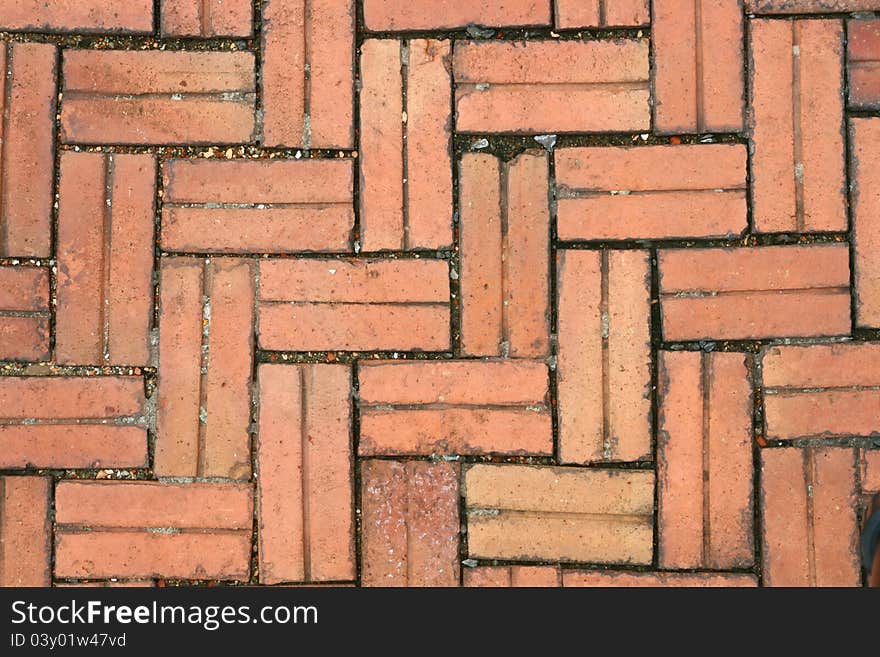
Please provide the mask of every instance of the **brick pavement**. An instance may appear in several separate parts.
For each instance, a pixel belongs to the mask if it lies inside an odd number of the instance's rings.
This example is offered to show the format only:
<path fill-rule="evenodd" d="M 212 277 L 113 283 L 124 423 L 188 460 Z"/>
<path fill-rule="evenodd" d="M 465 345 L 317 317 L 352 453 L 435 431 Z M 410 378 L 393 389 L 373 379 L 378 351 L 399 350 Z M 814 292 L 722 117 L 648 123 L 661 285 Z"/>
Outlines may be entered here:
<path fill-rule="evenodd" d="M 855 545 L 864 501 L 880 488 L 880 6 L 876 0 L 509 0 L 503 3 L 462 0 L 20 0 L 0 8 L 0 585 L 356 584 L 366 586 L 862 586 Z"/>

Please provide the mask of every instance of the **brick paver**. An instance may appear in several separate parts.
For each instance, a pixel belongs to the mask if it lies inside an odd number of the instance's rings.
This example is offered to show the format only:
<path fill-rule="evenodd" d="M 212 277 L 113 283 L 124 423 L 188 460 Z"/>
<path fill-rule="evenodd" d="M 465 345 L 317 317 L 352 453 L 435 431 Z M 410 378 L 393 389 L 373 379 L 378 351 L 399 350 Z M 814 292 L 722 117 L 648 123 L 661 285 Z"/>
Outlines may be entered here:
<path fill-rule="evenodd" d="M 0 585 L 77 586 L 192 584 L 521 587 L 862 586 L 857 533 L 865 504 L 880 488 L 880 158 L 880 0 L 269 0 L 17 0 L 0 10 Z"/>

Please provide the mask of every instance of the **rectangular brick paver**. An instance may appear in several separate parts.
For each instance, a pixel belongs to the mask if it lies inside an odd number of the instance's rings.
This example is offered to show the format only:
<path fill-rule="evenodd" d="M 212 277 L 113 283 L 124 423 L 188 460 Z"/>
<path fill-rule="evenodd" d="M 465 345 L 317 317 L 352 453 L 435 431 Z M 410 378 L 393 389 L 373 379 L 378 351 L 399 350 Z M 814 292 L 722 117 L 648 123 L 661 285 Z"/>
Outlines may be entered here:
<path fill-rule="evenodd" d="M 734 353 L 661 352 L 659 382 L 658 492 L 659 564 L 665 568 L 701 568 L 718 569 L 747 568 L 753 563 L 752 452 L 752 391 L 749 379 L 750 359 Z"/>
<path fill-rule="evenodd" d="M 667 340 L 726 339 L 753 339 L 776 336 L 818 336 L 847 334 L 850 330 L 849 255 L 845 244 L 722 249 L 680 249 L 659 251 L 659 263 L 663 335 Z"/>
<path fill-rule="evenodd" d="M 459 586 L 459 485 L 459 465 L 451 463 L 433 463 L 414 461 L 366 460 L 361 463 L 362 545 L 363 563 L 361 581 L 364 586 Z"/>
<path fill-rule="evenodd" d="M 51 582 L 51 545 L 52 541 L 50 521 L 51 489 L 51 479 L 47 477 L 33 477 L 5 476 L 0 478 L 0 587 L 16 586 L 31 587 L 49 586 Z"/>
<path fill-rule="evenodd" d="M 768 439 L 787 440 L 811 437 L 839 437 L 880 434 L 880 422 L 876 410 L 880 401 L 880 344 L 873 343 L 772 347 L 764 350 L 762 355 L 764 396 L 765 435 Z"/>
<path fill-rule="evenodd" d="M 55 510 L 56 543 L 55 548 L 55 572 L 57 577 L 80 578 L 133 578 L 156 577 L 206 579 L 247 579 L 251 547 L 251 530 L 253 522 L 253 499 L 251 486 L 242 484 L 193 484 L 181 485 L 150 482 L 63 482 L 57 487 Z"/>
<path fill-rule="evenodd" d="M 532 25 L 548 25 L 550 21 L 550 4 L 545 0 L 513 0 L 483 4 L 467 0 L 364 0 L 363 5 L 367 29 L 377 31 L 456 28 L 475 23 L 484 25 L 505 26 Z"/>
<path fill-rule="evenodd" d="M 147 435 L 144 421 L 145 401 L 142 377 L 67 377 L 0 377 L 0 469 L 39 468 L 115 468 L 142 467 L 147 466 Z"/>
<path fill-rule="evenodd" d="M 770 586 L 860 586 L 860 566 L 855 548 L 858 532 L 856 514 L 856 456 L 853 449 L 828 447 L 807 447 L 803 448 L 782 448 L 762 450 L 761 501 L 763 528 L 762 543 L 764 584 Z"/>
<path fill-rule="evenodd" d="M 645 26 L 650 23 L 649 0 L 554 0 L 556 23 L 557 28 L 565 29 L 587 27 L 626 27 Z"/>
<path fill-rule="evenodd" d="M 564 251 L 558 257 L 558 358 L 559 458 L 562 463 L 585 463 L 599 461 L 635 461 L 648 457 L 651 447 L 650 300 L 649 257 L 644 251 Z"/>
<path fill-rule="evenodd" d="M 740 234 L 747 228 L 746 185 L 746 149 L 742 145 L 713 145 L 652 146 L 633 148 L 606 148 L 598 147 L 561 149 L 556 152 L 556 176 L 558 196 L 558 235 L 563 240 L 604 240 L 718 237 Z"/>
<path fill-rule="evenodd" d="M 296 351 L 344 350 L 419 350 L 430 351 L 448 349 L 450 340 L 449 277 L 448 263 L 441 260 L 414 259 L 400 260 L 387 259 L 351 260 L 302 259 L 265 261 L 260 264 L 259 343 L 263 349 Z"/>
<path fill-rule="evenodd" d="M 471 557 L 535 561 L 554 560 L 644 564 L 651 562 L 653 549 L 653 504 L 654 474 L 649 471 L 628 470 L 624 471 L 509 465 L 475 465 L 465 472 L 465 496 L 468 514 L 468 550 Z"/>
<path fill-rule="evenodd" d="M 752 153 L 751 165 L 754 226 L 758 232 L 799 232 L 844 231 L 847 225 L 844 175 L 843 114 L 843 24 L 835 20 L 753 20 L 750 25 L 750 56 L 754 63 L 751 74 L 749 128 Z"/>
<path fill-rule="evenodd" d="M 719 132 L 741 132 L 743 125 L 743 20 L 741 2 L 737 0 L 696 0 L 692 3 L 684 3 L 679 0 L 654 0 L 652 25 L 654 73 L 654 109 L 655 127 L 660 134 Z"/>
<path fill-rule="evenodd" d="M 562 575 L 560 569 L 550 566 L 481 566 L 483 567 L 467 568 L 463 570 L 463 584 L 467 587 L 523 587 L 527 588 L 544 587 L 557 587 L 561 585 Z"/>
<path fill-rule="evenodd" d="M 61 158 L 58 245 L 59 249 L 57 291 L 56 349 L 58 361 L 67 364 L 150 365 L 150 331 L 152 322 L 154 205 L 156 182 L 156 159 L 151 155 L 107 154 L 65 152 Z"/>
<path fill-rule="evenodd" d="M 461 337 L 463 354 L 473 356 L 539 357 L 549 355 L 549 238 L 550 208 L 546 191 L 548 186 L 548 161 L 544 154 L 524 153 L 507 164 L 489 155 L 465 154 L 460 165 L 461 214 L 460 221 L 461 279 Z"/>
<path fill-rule="evenodd" d="M 46 257 L 50 255 L 50 223 L 52 210 L 54 122 L 56 107 L 57 50 L 53 45 L 36 43 L 12 43 L 4 41 L 0 46 L 0 96 L 0 137 L 2 144 L 0 151 L 0 257 Z"/>
<path fill-rule="evenodd" d="M 123 3 L 113 0 L 15 0 L 6 6 L 0 18 L 0 30 L 103 33 L 122 32 L 147 33 L 153 29 L 153 0 L 127 0 Z"/>
<path fill-rule="evenodd" d="M 549 379 L 546 365 L 531 361 L 483 361 L 403 362 L 365 363 L 359 368 L 360 432 L 360 454 L 476 454 L 493 453 L 516 454 L 549 454 L 552 450 L 552 430 L 550 412 L 547 401 Z"/>
<path fill-rule="evenodd" d="M 361 119 L 359 154 L 361 177 L 360 200 L 361 240 L 364 251 L 437 248 L 449 246 L 452 240 L 451 105 L 451 42 L 419 39 L 405 41 L 383 40 L 366 40 L 362 46 L 360 95 Z"/>
<path fill-rule="evenodd" d="M 880 20 L 868 19 L 866 20 L 848 20 L 847 25 L 847 70 L 849 85 L 848 105 L 856 109 L 877 109 L 880 105 Z"/>
<path fill-rule="evenodd" d="M 851 197 L 853 218 L 854 282 L 855 320 L 857 326 L 880 328 L 880 256 L 877 251 L 880 246 L 880 223 L 877 218 L 880 207 L 880 199 L 873 190 L 880 181 L 880 160 L 873 145 L 880 136 L 880 119 L 867 119 L 853 118 L 850 123 L 852 192 Z"/>
<path fill-rule="evenodd" d="M 61 116 L 61 138 L 66 143 L 102 144 L 190 144 L 237 143 L 250 141 L 255 128 L 255 75 L 253 54 L 244 52 L 191 52 L 66 50 L 63 59 L 63 104 Z"/>
<path fill-rule="evenodd" d="M 578 571 L 570 570 L 564 572 L 563 583 L 565 587 L 654 587 L 757 587 L 757 580 L 754 575 L 748 574 L 681 573 L 677 572 L 647 572 L 641 573 L 606 571 Z"/>
<path fill-rule="evenodd" d="M 519 44 L 496 42 L 464 42 L 455 45 L 453 62 L 457 119 L 456 128 L 462 132 L 591 132 L 634 131 L 647 129 L 650 123 L 648 43 L 644 40 L 621 40 L 617 41 L 536 41 Z"/>
<path fill-rule="evenodd" d="M 163 35 L 179 37 L 193 36 L 198 37 L 233 36 L 246 37 L 252 35 L 253 21 L 253 3 L 249 0 L 161 0 L 161 23 L 160 30 Z"/>
<path fill-rule="evenodd" d="M 350 249 L 354 223 L 352 162 L 347 159 L 325 160 L 246 160 L 224 161 L 176 159 L 162 164 L 164 187 L 161 242 L 165 251 L 225 253 L 255 253 L 344 252 Z"/>
<path fill-rule="evenodd" d="M 339 581 L 355 579 L 353 492 L 352 488 L 353 464 L 351 433 L 351 371 L 349 367 L 334 365 L 300 365 L 296 366 L 265 364 L 259 368 L 259 427 L 257 454 L 259 467 L 258 494 L 260 579 L 262 583 Z"/>
<path fill-rule="evenodd" d="M 47 268 L 20 268 L 8 266 L 0 266 L 0 359 L 5 360 L 38 361 L 49 359 L 49 301 L 49 273 Z"/>

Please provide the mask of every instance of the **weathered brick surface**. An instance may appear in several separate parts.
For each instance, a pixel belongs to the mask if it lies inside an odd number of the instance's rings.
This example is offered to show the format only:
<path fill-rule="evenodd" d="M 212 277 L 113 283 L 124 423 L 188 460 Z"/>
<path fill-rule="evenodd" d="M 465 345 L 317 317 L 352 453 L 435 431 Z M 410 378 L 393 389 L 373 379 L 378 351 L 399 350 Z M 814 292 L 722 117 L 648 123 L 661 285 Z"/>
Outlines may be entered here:
<path fill-rule="evenodd" d="M 721 237 L 740 234 L 747 228 L 746 183 L 746 149 L 742 145 L 711 145 L 651 146 L 635 148 L 607 148 L 597 147 L 561 149 L 556 152 L 556 175 L 558 202 L 558 235 L 563 240 L 651 239 L 697 237 Z"/>
<path fill-rule="evenodd" d="M 259 343 L 263 349 L 295 351 L 332 350 L 354 351 L 365 350 L 444 350 L 450 346 L 449 276 L 447 262 L 439 260 L 417 260 L 369 259 L 349 260 L 267 260 L 260 263 Z"/>
<path fill-rule="evenodd" d="M 880 399 L 880 344 L 874 343 L 774 347 L 765 349 L 762 354 L 764 395 L 765 436 L 770 439 L 787 440 L 810 437 L 841 437 L 880 434 L 880 419 L 875 412 Z"/>
<path fill-rule="evenodd" d="M 775 246 L 751 248 L 661 250 L 658 256 L 663 329 L 666 340 L 729 339 L 753 339 L 775 336 L 825 336 L 846 334 L 850 331 L 849 254 L 845 245 L 816 244 L 809 246 Z"/>
<path fill-rule="evenodd" d="M 719 570 L 750 567 L 753 563 L 752 454 L 751 443 L 752 415 L 751 411 L 750 358 L 735 353 L 661 352 L 659 375 L 660 420 L 658 442 L 658 553 L 660 566 L 666 568 L 705 568 Z"/>
<path fill-rule="evenodd" d="M 453 60 L 457 130 L 464 132 L 507 132 L 530 133 L 553 132 L 623 132 L 647 129 L 650 125 L 648 44 L 646 40 L 620 40 L 616 41 L 532 41 L 519 44 L 500 42 L 463 42 L 455 45 Z"/>
<path fill-rule="evenodd" d="M 642 251 L 562 251 L 558 257 L 558 364 L 559 459 L 566 463 L 585 463 L 597 461 L 633 461 L 648 458 L 651 449 L 650 290 L 648 255 Z"/>
<path fill-rule="evenodd" d="M 851 448 L 820 447 L 762 449 L 761 493 L 763 574 L 765 586 L 860 586 L 860 568 L 856 548 L 859 524 L 856 515 L 856 455 Z"/>
<path fill-rule="evenodd" d="M 362 535 L 362 585 L 367 586 L 459 586 L 458 546 L 459 542 L 459 466 L 447 462 L 433 463 L 416 461 L 366 460 L 361 463 Z"/>
<path fill-rule="evenodd" d="M 862 450 L 861 457 L 861 483 L 863 491 L 869 493 L 880 493 L 880 450 Z"/>
<path fill-rule="evenodd" d="M 654 72 L 654 107 L 655 129 L 662 134 L 718 132 L 740 132 L 743 126 L 743 20 L 741 0 L 697 0 L 692 3 L 683 3 L 678 0 L 654 0 L 652 29 Z"/>
<path fill-rule="evenodd" d="M 47 360 L 49 356 L 49 271 L 44 268 L 19 268 L 8 266 L 0 266 L 0 359 L 7 360 L 36 361 Z"/>
<path fill-rule="evenodd" d="M 857 326 L 880 328 L 880 254 L 880 223 L 877 218 L 880 207 L 880 193 L 876 190 L 880 179 L 880 160 L 873 145 L 880 136 L 880 120 L 855 118 L 850 121 L 852 191 L 851 196 L 853 222 L 854 280 L 855 321 Z"/>
<path fill-rule="evenodd" d="M 567 570 L 563 576 L 563 586 L 568 587 L 695 587 L 757 587 L 757 578 L 750 574 L 719 574 L 705 573 L 649 572 L 639 573 L 606 571 L 581 571 Z"/>
<path fill-rule="evenodd" d="M 227 36 L 249 37 L 252 33 L 253 23 L 253 3 L 249 0 L 162 0 L 160 13 L 161 21 L 160 31 L 163 35 L 204 37 Z"/>
<path fill-rule="evenodd" d="M 251 160 L 217 161 L 194 159 L 176 159 L 163 164 L 162 170 L 164 187 L 161 242 L 165 251 L 227 253 L 254 253 L 344 252 L 350 248 L 354 217 L 352 198 L 353 177 L 351 160 Z"/>
<path fill-rule="evenodd" d="M 848 20 L 847 25 L 847 61 L 849 89 L 848 102 L 849 106 L 856 109 L 877 109 L 880 105 L 880 20 L 867 19 L 869 20 Z"/>
<path fill-rule="evenodd" d="M 654 476 L 652 472 L 636 470 L 614 471 L 605 470 L 511 465 L 475 465 L 465 472 L 465 494 L 468 516 L 468 550 L 471 557 L 536 561 L 551 560 L 645 564 L 651 562 L 653 549 L 653 502 Z"/>
<path fill-rule="evenodd" d="M 51 581 L 51 530 L 49 517 L 51 500 L 51 480 L 47 477 L 31 477 L 5 476 L 0 478 L 0 586 L 36 587 L 49 585 Z"/>
<path fill-rule="evenodd" d="M 552 426 L 548 401 L 548 372 L 544 363 L 529 361 L 497 361 L 465 361 L 364 363 L 359 369 L 360 431 L 359 449 L 362 455 L 395 454 L 475 454 L 492 453 L 515 454 L 550 454 L 552 450 Z"/>
<path fill-rule="evenodd" d="M 645 26 L 650 23 L 650 12 L 648 0 L 555 0 L 556 27 L 564 29 L 584 27 L 624 27 Z"/>
<path fill-rule="evenodd" d="M 199 260 L 188 258 L 163 258 L 161 274 L 158 409 L 154 468 L 161 476 L 249 478 L 251 472 L 249 427 L 251 418 L 251 378 L 253 345 L 255 267 L 252 263 L 236 260 Z"/>
<path fill-rule="evenodd" d="M 142 377 L 1 377 L 0 382 L 0 469 L 39 468 L 73 468 L 144 467 L 147 463 L 147 436 L 143 417 L 145 402 Z"/>
<path fill-rule="evenodd" d="M 750 29 L 750 57 L 753 62 L 751 70 L 749 131 L 750 135 L 753 215 L 754 227 L 758 232 L 799 232 L 844 231 L 847 225 L 844 175 L 843 94 L 843 24 L 837 20 L 753 20 Z"/>
<path fill-rule="evenodd" d="M 53 151 L 56 104 L 56 71 L 57 50 L 53 45 L 34 43 L 11 43 L 3 41 L 0 48 L 0 102 L 0 137 L 2 144 L 0 157 L 0 257 L 46 257 L 50 255 L 50 224 L 52 208 Z"/>
<path fill-rule="evenodd" d="M 871 0 L 745 0 L 744 4 L 747 11 L 762 14 L 787 14 L 853 12 L 876 9 L 876 3 Z"/>
<path fill-rule="evenodd" d="M 66 50 L 63 57 L 63 103 L 61 115 L 61 139 L 68 143 L 101 144 L 191 144 L 236 143 L 251 141 L 255 126 L 255 75 L 253 54 L 244 52 L 191 52 Z"/>
<path fill-rule="evenodd" d="M 546 190 L 548 186 L 548 160 L 544 154 L 524 153 L 507 164 L 489 155 L 465 154 L 460 165 L 461 218 L 460 223 L 461 279 L 461 337 L 463 354 L 475 356 L 543 357 L 549 354 L 549 236 L 550 212 Z"/>
<path fill-rule="evenodd" d="M 542 587 L 557 587 L 561 585 L 562 579 L 562 574 L 559 568 L 548 566 L 484 566 L 463 569 L 463 584 L 467 587 L 525 587 L 529 588 Z"/>
<path fill-rule="evenodd" d="M 309 148 L 350 148 L 354 142 L 353 129 L 354 29 L 355 17 L 353 0 L 275 0 L 265 4 L 263 11 L 261 43 L 263 102 L 263 142 L 268 146 L 295 146 Z"/>
<path fill-rule="evenodd" d="M 59 362 L 70 364 L 114 364 L 150 365 L 149 335 L 152 321 L 154 203 L 156 179 L 156 161 L 152 155 L 81 153 L 66 152 L 62 155 L 58 231 L 58 271 L 57 290 L 56 355 Z"/>
<path fill-rule="evenodd" d="M 340 581 L 355 579 L 353 489 L 353 462 L 351 432 L 351 371 L 349 367 L 334 365 L 293 365 L 260 365 L 258 378 L 260 407 L 257 459 L 259 469 L 258 494 L 260 579 L 262 583 Z"/>
<path fill-rule="evenodd" d="M 0 30 L 67 32 L 98 32 L 102 33 L 117 32 L 149 33 L 153 27 L 153 0 L 127 0 L 123 3 L 112 0 L 15 0 L 5 6 L 0 19 Z"/>
<path fill-rule="evenodd" d="M 251 486 L 242 484 L 194 484 L 180 485 L 149 482 L 61 482 L 56 491 L 55 518 L 56 537 L 55 552 L 55 572 L 58 577 L 81 578 L 132 578 L 155 577 L 220 579 L 248 579 L 253 513 L 253 498 Z"/>
<path fill-rule="evenodd" d="M 547 25 L 550 21 L 550 6 L 546 0 L 511 0 L 500 3 L 477 3 L 467 0 L 363 0 L 364 14 L 367 28 L 374 31 L 453 28 L 465 26 L 472 23 L 496 26 Z"/>
<path fill-rule="evenodd" d="M 365 251 L 438 248 L 450 245 L 452 237 L 451 111 L 451 45 L 449 41 L 415 39 L 405 41 L 383 40 L 366 40 L 361 49 L 360 117 L 361 121 L 359 152 L 361 178 L 360 199 L 361 243 Z"/>

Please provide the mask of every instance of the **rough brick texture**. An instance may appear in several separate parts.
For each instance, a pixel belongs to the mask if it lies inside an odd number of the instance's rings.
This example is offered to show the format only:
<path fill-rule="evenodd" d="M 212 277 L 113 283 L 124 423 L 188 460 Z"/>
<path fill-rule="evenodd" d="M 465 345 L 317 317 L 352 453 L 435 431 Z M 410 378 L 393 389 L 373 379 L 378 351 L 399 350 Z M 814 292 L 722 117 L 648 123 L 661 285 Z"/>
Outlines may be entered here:
<path fill-rule="evenodd" d="M 366 28 L 373 31 L 452 28 L 465 26 L 472 23 L 502 26 L 533 25 L 547 25 L 550 21 L 550 7 L 546 0 L 513 0 L 483 4 L 465 0 L 363 0 Z"/>
<path fill-rule="evenodd" d="M 153 29 L 153 0 L 127 0 L 122 3 L 115 0 L 15 0 L 6 7 L 0 19 L 0 30 L 103 33 L 122 32 L 147 33 Z"/>
<path fill-rule="evenodd" d="M 880 136 L 880 119 L 852 119 L 850 123 L 852 191 L 852 207 L 854 242 L 854 282 L 855 320 L 857 326 L 880 328 L 880 254 L 880 223 L 877 219 L 880 208 L 880 193 L 876 190 L 880 179 L 880 160 L 873 145 Z"/>
<path fill-rule="evenodd" d="M 552 450 L 552 428 L 548 400 L 548 373 L 544 363 L 524 361 L 444 361 L 440 362 L 402 362 L 366 363 L 359 368 L 360 430 L 360 453 L 364 455 L 387 454 L 475 454 L 492 453 L 515 454 L 550 454 Z"/>
<path fill-rule="evenodd" d="M 880 41 L 880 20 L 849 20 L 847 24 L 847 62 L 849 86 L 848 104 L 856 109 L 875 109 L 880 108 Z"/>
<path fill-rule="evenodd" d="M 225 253 L 255 253 L 344 252 L 350 248 L 354 216 L 352 200 L 353 178 L 351 160 L 302 160 L 298 161 L 262 160 L 216 161 L 177 159 L 164 164 L 162 169 L 164 189 L 161 244 L 166 251 Z"/>
<path fill-rule="evenodd" d="M 697 237 L 722 237 L 741 233 L 747 228 L 746 185 L 746 149 L 737 145 L 684 145 L 680 146 L 652 146 L 637 148 L 590 148 L 562 149 L 556 152 L 556 174 L 558 205 L 558 235 L 563 240 L 653 239 Z"/>
<path fill-rule="evenodd" d="M 555 0 L 556 27 L 564 29 L 584 27 L 626 27 L 645 26 L 650 23 L 649 0 Z"/>
<path fill-rule="evenodd" d="M 755 576 L 748 574 L 681 573 L 673 572 L 643 573 L 604 571 L 575 571 L 571 570 L 564 573 L 563 580 L 565 587 L 637 587 L 641 588 L 678 587 L 698 588 L 709 587 L 757 587 L 757 580 Z"/>
<path fill-rule="evenodd" d="M 557 587 L 561 585 L 562 575 L 558 568 L 547 566 L 482 566 L 484 567 L 468 568 L 463 571 L 463 585 L 467 587 L 523 587 L 527 588 L 544 587 Z"/>
<path fill-rule="evenodd" d="M 519 44 L 496 42 L 466 42 L 456 45 L 453 58 L 458 131 L 465 132 L 623 132 L 647 129 L 650 123 L 648 43 L 644 40 L 615 41 L 536 41 Z"/>
<path fill-rule="evenodd" d="M 0 478 L 0 586 L 38 587 L 51 585 L 51 531 L 49 515 L 51 500 L 51 480 L 47 477 L 31 477 L 5 476 Z"/>
<path fill-rule="evenodd" d="M 7 360 L 36 361 L 47 360 L 49 356 L 49 322 L 50 318 L 49 271 L 44 268 L 20 268 L 0 266 L 0 359 Z"/>
<path fill-rule="evenodd" d="M 252 35 L 253 19 L 253 3 L 249 0 L 161 0 L 161 34 L 170 36 L 197 37 L 235 36 L 246 37 Z"/>

